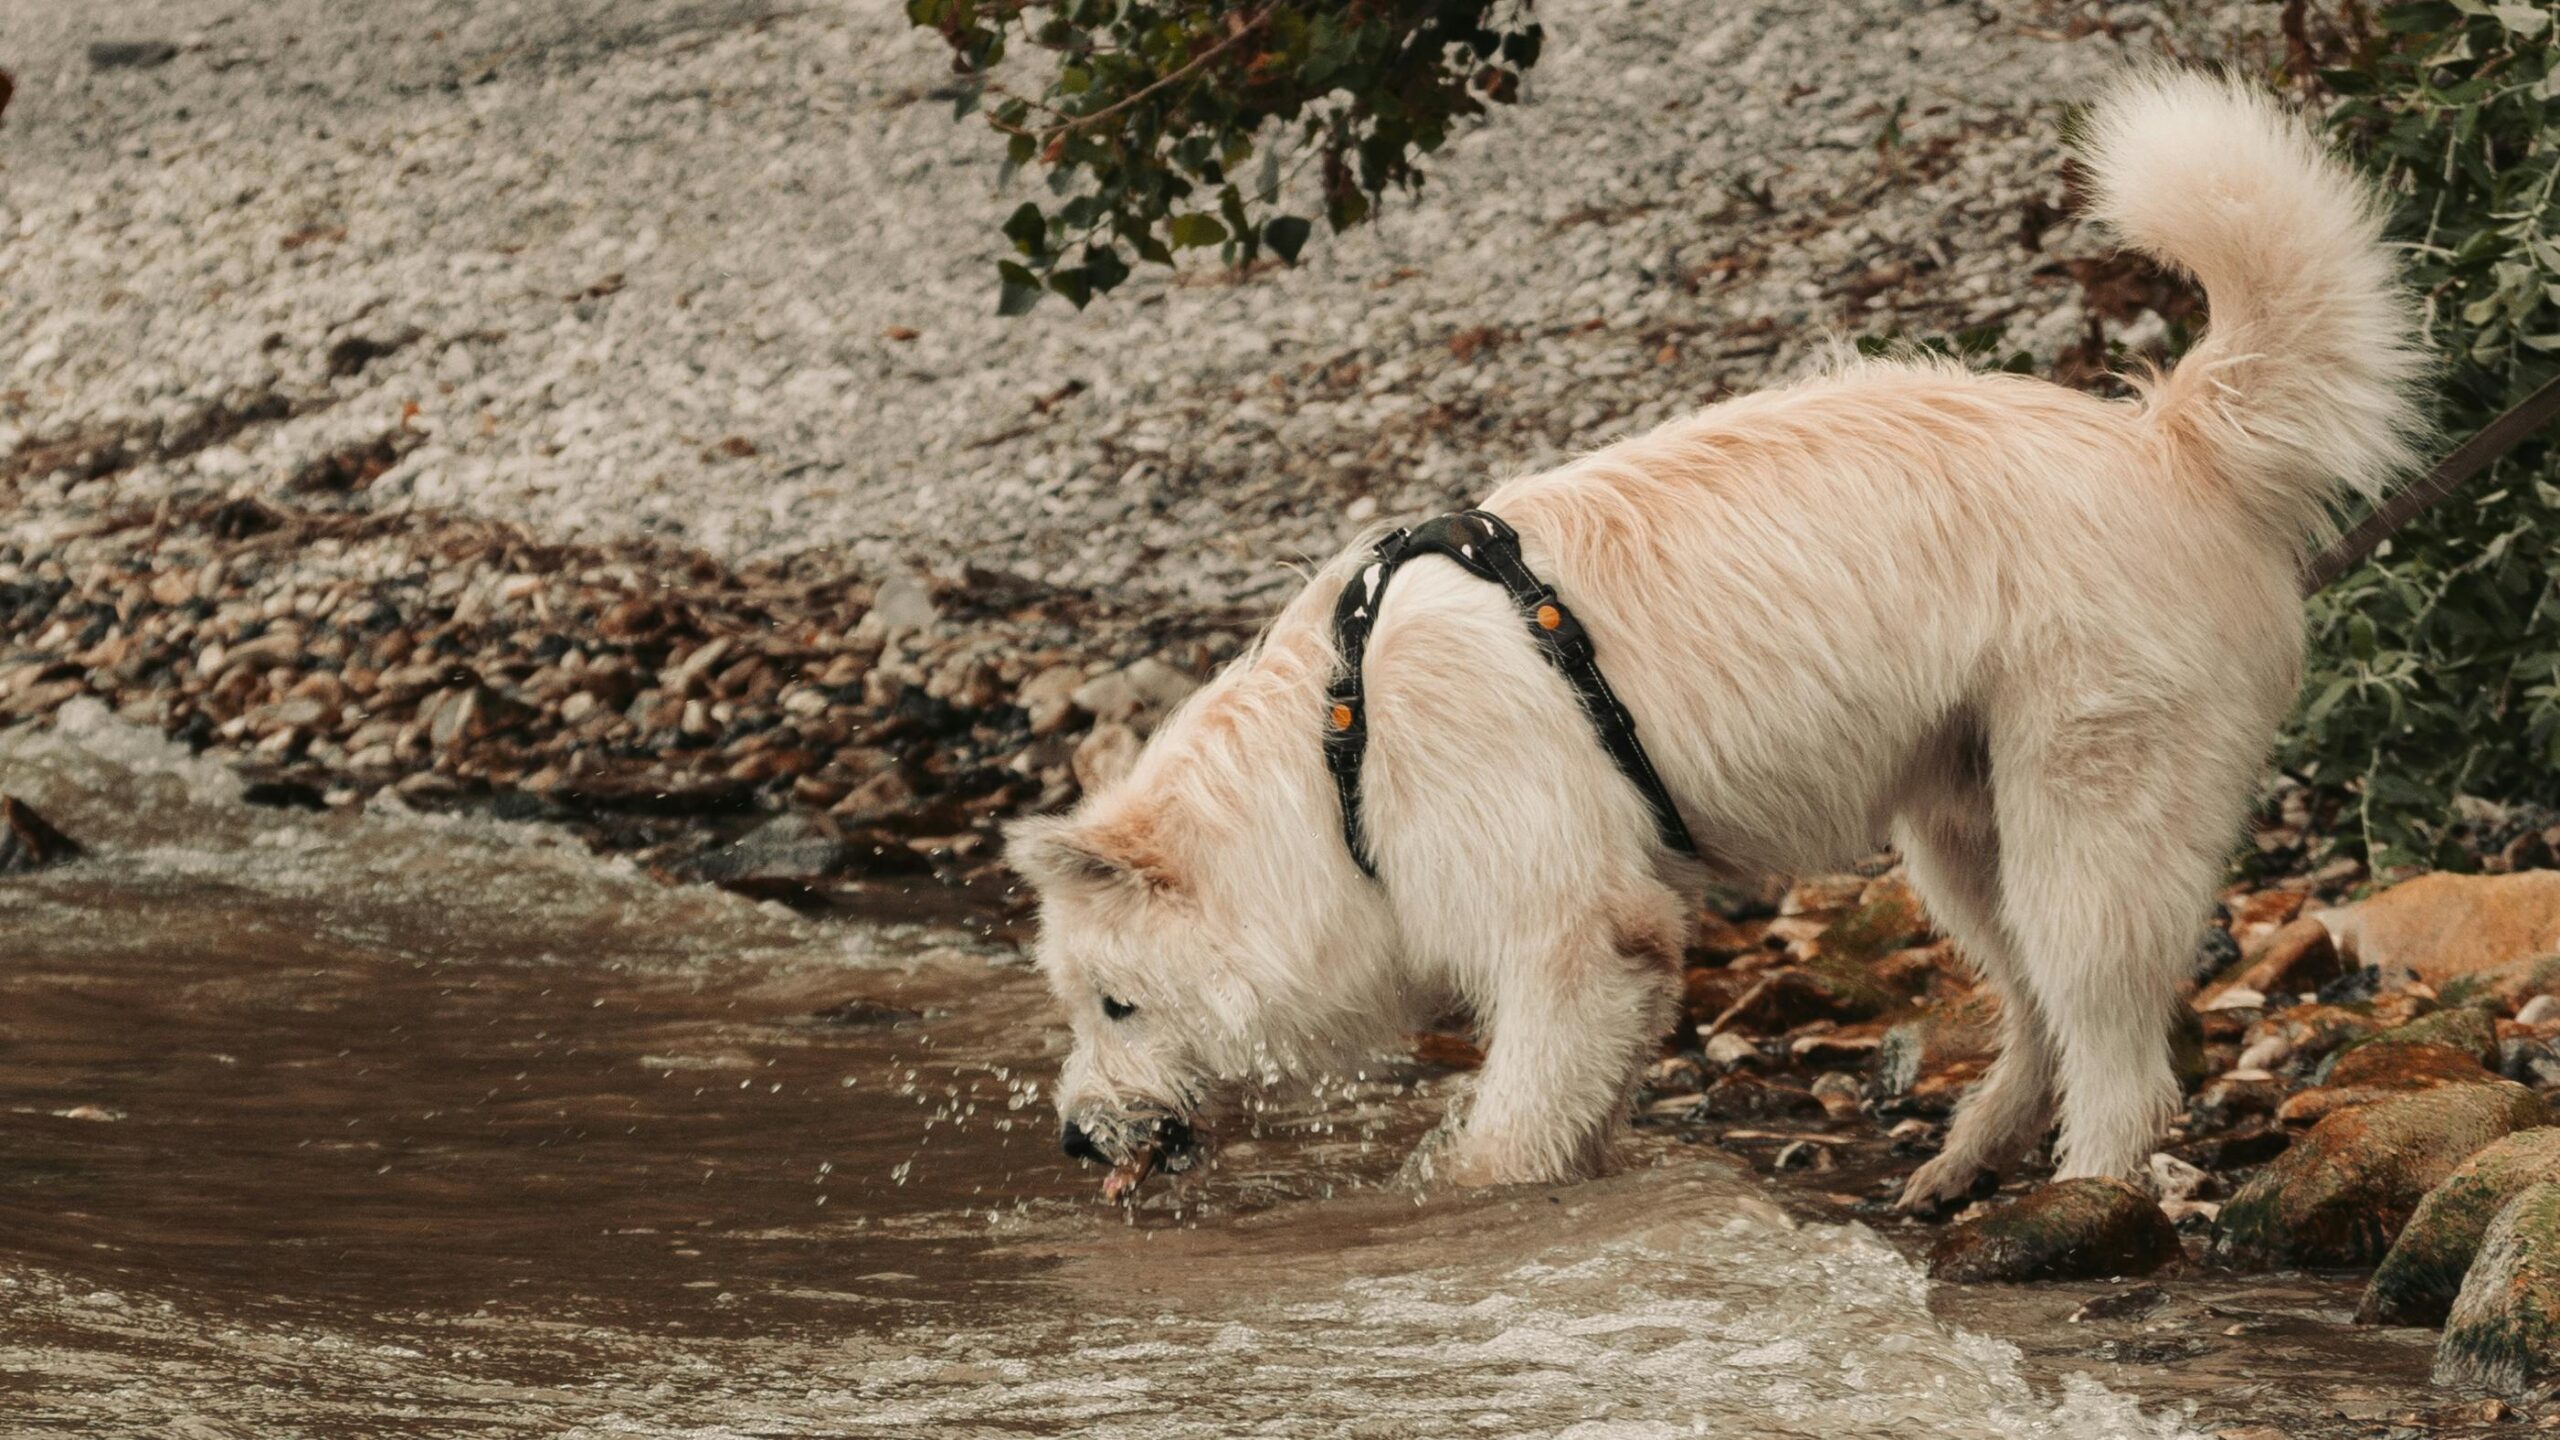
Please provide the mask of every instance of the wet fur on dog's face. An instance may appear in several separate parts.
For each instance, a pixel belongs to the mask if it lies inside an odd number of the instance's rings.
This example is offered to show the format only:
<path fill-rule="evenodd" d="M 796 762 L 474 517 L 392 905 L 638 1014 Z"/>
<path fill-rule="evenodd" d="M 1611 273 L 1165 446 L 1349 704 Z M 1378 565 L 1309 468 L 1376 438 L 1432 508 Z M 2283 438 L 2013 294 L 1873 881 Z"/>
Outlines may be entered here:
<path fill-rule="evenodd" d="M 1318 1072 L 1399 1036 L 1402 1002 L 1387 974 L 1389 921 L 1382 903 L 1340 850 L 1336 804 L 1319 767 L 1292 763 L 1291 749 L 1315 742 L 1301 703 L 1304 678 L 1331 658 L 1306 645 L 1264 645 L 1207 685 L 1121 773 L 1090 776 L 1090 798 L 1068 815 L 1024 821 L 1009 832 L 1007 857 L 1041 894 L 1040 961 L 1074 1041 L 1055 1097 L 1069 1152 L 1117 1163 L 1172 1121 L 1190 1122 L 1217 1081 L 1265 1081 Z"/>

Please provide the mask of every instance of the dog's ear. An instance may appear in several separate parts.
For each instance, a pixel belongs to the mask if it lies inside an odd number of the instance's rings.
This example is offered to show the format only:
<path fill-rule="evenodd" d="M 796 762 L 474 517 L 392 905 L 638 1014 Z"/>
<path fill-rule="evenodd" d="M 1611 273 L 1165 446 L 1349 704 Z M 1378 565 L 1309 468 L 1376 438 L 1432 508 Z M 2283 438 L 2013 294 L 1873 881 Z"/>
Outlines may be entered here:
<path fill-rule="evenodd" d="M 1128 885 L 1162 893 L 1182 888 L 1169 860 L 1152 841 L 1149 828 L 1133 819 L 1099 825 L 1074 817 L 1050 816 L 1019 821 L 1007 828 L 1005 854 L 1012 867 L 1044 892 L 1074 890 L 1092 893 Z"/>

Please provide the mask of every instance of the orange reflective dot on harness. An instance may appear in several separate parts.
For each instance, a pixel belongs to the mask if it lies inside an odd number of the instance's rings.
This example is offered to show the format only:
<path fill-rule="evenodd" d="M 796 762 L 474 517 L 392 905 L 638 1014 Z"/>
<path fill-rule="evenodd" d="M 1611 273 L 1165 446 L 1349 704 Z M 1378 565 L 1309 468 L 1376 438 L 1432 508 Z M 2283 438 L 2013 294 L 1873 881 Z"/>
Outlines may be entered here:
<path fill-rule="evenodd" d="M 1354 712 L 1350 706 L 1338 704 L 1331 709 L 1330 716 L 1332 727 L 1337 730 L 1348 730 L 1354 721 Z"/>
<path fill-rule="evenodd" d="M 1562 622 L 1562 614 L 1554 604 L 1542 604 L 1536 609 L 1535 616 L 1537 624 L 1543 629 L 1551 631 L 1558 629 Z"/>

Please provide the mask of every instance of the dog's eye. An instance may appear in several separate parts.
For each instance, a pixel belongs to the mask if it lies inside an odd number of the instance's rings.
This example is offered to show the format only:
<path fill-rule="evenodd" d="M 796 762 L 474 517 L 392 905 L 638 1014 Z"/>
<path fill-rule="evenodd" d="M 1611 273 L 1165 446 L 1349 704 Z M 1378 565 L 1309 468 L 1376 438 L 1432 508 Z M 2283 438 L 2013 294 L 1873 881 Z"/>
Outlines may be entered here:
<path fill-rule="evenodd" d="M 1116 1021 L 1124 1019 L 1135 1012 L 1137 1008 L 1134 1004 L 1106 995 L 1101 998 L 1102 1008 L 1107 1018 Z"/>

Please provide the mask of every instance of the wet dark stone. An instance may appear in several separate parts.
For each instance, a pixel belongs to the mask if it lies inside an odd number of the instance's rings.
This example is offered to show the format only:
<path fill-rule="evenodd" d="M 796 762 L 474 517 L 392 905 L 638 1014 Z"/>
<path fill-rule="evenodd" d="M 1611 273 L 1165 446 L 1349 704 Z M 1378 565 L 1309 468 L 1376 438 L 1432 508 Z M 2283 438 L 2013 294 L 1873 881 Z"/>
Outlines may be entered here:
<path fill-rule="evenodd" d="M 2193 976 L 2199 984 L 2209 981 L 2238 963 L 2240 956 L 2239 945 L 2226 929 L 2216 926 L 2207 926 L 2199 936 L 2193 964 Z"/>
<path fill-rule="evenodd" d="M 358 375 L 374 360 L 396 351 L 401 346 L 362 336 L 351 335 L 340 339 L 329 347 L 325 357 L 327 372 L 333 377 L 344 378 Z"/>
<path fill-rule="evenodd" d="M 2072 1320 L 2082 1322 L 2139 1318 L 2167 1304 L 2167 1293 L 2158 1285 L 2144 1284 L 2090 1299 L 2075 1310 Z"/>
<path fill-rule="evenodd" d="M 208 519 L 208 527 L 218 538 L 236 541 L 273 530 L 283 523 L 282 518 L 268 507 L 252 499 L 240 498 L 227 501 L 214 510 Z"/>
<path fill-rule="evenodd" d="M 741 881 L 808 880 L 828 878 L 844 872 L 857 856 L 854 848 L 828 817 L 795 812 L 770 821 L 727 845 L 702 857 L 693 867 L 698 877 L 721 885 Z"/>
<path fill-rule="evenodd" d="M 0 795 L 0 874 L 28 872 L 64 863 L 86 853 L 81 845 L 55 828 L 31 807 L 13 797 Z"/>
<path fill-rule="evenodd" d="M 2560 1053 L 2549 1041 L 2528 1037 L 2517 1037 L 2500 1041 L 2497 1070 L 2501 1077 L 2539 1089 L 2560 1088 Z"/>
<path fill-rule="evenodd" d="M 924 1018 L 923 1012 L 874 999 L 858 997 L 812 1012 L 812 1018 L 829 1024 L 853 1028 L 884 1028 L 917 1022 Z"/>
<path fill-rule="evenodd" d="M 313 784 L 293 779 L 270 779 L 252 782 L 244 786 L 240 797 L 246 803 L 257 806 L 321 811 L 327 808 L 322 790 Z"/>
<path fill-rule="evenodd" d="M 1790 1085 L 1765 1082 L 1741 1075 L 1731 1075 L 1707 1090 L 1688 1115 L 1695 1120 L 1752 1120 L 1828 1116 L 1820 1100 L 1807 1091 Z"/>
<path fill-rule="evenodd" d="M 2371 1000 L 2380 990 L 2381 972 L 2378 966 L 2365 966 L 2329 980 L 2318 989 L 2316 998 L 2320 1003 L 2345 1004 Z"/>
<path fill-rule="evenodd" d="M 141 69 L 156 68 L 175 59 L 181 50 L 175 43 L 159 40 L 92 41 L 87 47 L 86 57 L 93 68 L 101 70 L 123 68 Z"/>
<path fill-rule="evenodd" d="M 2092 1177 L 2058 1182 L 2037 1189 L 2009 1206 L 1951 1227 L 1932 1250 L 1929 1269 L 1934 1278 L 1961 1283 L 2097 1278 L 2148 1274 L 2182 1254 L 2176 1231 L 2158 1205 L 2130 1184 L 2117 1179 Z"/>

